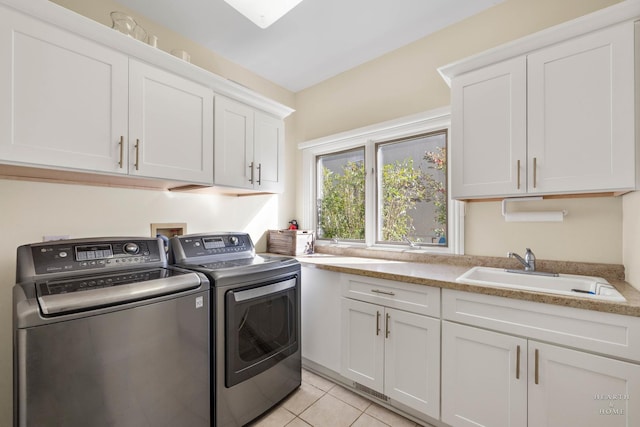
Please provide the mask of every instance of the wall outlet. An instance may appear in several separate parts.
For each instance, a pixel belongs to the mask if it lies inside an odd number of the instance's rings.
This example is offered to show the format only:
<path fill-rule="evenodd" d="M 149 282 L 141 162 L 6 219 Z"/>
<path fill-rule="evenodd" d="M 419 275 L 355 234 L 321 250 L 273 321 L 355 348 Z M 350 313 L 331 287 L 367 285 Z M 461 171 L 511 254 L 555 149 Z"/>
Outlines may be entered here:
<path fill-rule="evenodd" d="M 49 241 L 64 240 L 69 239 L 70 236 L 68 235 L 44 235 L 43 237 L 43 241 L 45 242 Z"/>
<path fill-rule="evenodd" d="M 168 238 L 175 236 L 179 236 L 187 234 L 187 223 L 150 223 L 151 231 L 151 237 L 155 237 L 160 234 Z"/>

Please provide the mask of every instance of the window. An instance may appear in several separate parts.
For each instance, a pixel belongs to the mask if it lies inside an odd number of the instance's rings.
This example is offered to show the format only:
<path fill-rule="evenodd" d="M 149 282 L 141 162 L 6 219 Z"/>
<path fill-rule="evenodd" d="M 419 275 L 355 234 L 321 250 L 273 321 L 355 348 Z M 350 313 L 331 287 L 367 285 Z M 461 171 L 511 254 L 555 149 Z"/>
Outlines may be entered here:
<path fill-rule="evenodd" d="M 303 190 L 304 214 L 301 227 L 316 230 L 318 244 L 337 242 L 370 247 L 406 249 L 410 245 L 430 252 L 443 253 L 463 253 L 462 203 L 449 200 L 447 189 L 447 145 L 450 121 L 448 110 L 442 109 L 299 144 L 303 160 Z"/>
<path fill-rule="evenodd" d="M 365 236 L 365 181 L 364 148 L 318 156 L 316 165 L 317 199 L 316 210 L 317 214 L 316 229 L 316 236 L 321 239 L 364 240 Z"/>
<path fill-rule="evenodd" d="M 448 210 L 447 205 L 447 130 L 441 130 L 432 133 L 413 136 L 376 144 L 377 172 L 376 176 L 377 202 L 377 232 L 376 241 L 382 243 L 409 243 L 421 245 L 447 245 Z"/>

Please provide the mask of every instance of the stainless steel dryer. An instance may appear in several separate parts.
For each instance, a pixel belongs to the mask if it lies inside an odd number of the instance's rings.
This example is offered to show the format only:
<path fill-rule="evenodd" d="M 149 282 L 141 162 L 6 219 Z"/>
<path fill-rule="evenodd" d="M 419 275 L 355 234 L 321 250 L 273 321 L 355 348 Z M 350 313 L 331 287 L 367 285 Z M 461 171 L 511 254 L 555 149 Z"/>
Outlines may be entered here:
<path fill-rule="evenodd" d="M 201 274 L 168 266 L 163 243 L 160 239 L 140 238 L 98 238 L 39 243 L 19 247 L 17 253 L 17 283 L 14 288 L 14 425 L 22 427 L 177 426 L 209 427 L 211 423 L 209 351 L 209 281 Z"/>
<path fill-rule="evenodd" d="M 204 273 L 211 282 L 212 302 L 212 367 L 214 374 L 212 401 L 216 427 L 242 426 L 260 416 L 301 385 L 300 302 L 300 264 L 295 258 L 278 256 L 257 255 L 249 235 L 245 233 L 214 233 L 173 237 L 169 242 L 175 265 Z"/>

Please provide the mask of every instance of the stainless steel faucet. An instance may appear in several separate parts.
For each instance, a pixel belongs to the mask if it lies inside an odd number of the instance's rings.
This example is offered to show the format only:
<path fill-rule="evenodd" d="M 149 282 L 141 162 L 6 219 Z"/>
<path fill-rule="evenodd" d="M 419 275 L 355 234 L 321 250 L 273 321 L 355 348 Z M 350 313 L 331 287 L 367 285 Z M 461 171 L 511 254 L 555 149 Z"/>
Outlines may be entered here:
<path fill-rule="evenodd" d="M 526 252 L 524 258 L 517 254 L 518 253 L 509 252 L 508 255 L 509 258 L 516 258 L 524 266 L 524 270 L 528 272 L 533 272 L 537 269 L 535 263 L 536 259 L 534 254 L 530 248 L 526 248 Z"/>

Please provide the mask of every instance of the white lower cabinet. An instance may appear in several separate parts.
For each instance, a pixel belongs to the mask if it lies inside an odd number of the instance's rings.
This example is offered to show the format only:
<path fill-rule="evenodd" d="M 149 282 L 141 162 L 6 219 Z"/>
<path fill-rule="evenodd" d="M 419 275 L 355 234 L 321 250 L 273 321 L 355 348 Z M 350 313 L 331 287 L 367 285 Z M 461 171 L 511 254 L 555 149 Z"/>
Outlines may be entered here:
<path fill-rule="evenodd" d="M 528 410 L 529 426 L 543 426 L 558 427 L 567 426 L 602 427 L 640 426 L 640 417 L 638 401 L 640 394 L 640 366 L 622 361 L 534 341 L 529 341 L 528 360 L 529 367 Z"/>
<path fill-rule="evenodd" d="M 358 384 L 376 392 L 382 398 L 389 397 L 391 405 L 396 402 L 434 418 L 439 418 L 440 396 L 440 319 L 381 305 L 388 299 L 388 305 L 394 304 L 394 297 L 402 294 L 402 289 L 393 292 L 395 282 L 373 281 L 371 291 L 375 296 L 377 291 L 381 295 L 379 304 L 342 297 L 342 365 L 341 374 Z M 349 292 L 349 278 L 343 284 L 343 295 Z M 363 284 L 358 278 L 350 283 Z"/>
<path fill-rule="evenodd" d="M 636 349 L 639 323 L 637 318 L 500 298 L 455 291 L 445 290 L 443 294 L 443 318 L 456 321 L 472 319 L 467 325 L 442 320 L 442 421 L 452 426 L 476 426 L 499 427 L 505 426 L 554 427 L 579 426 L 583 427 L 640 426 L 640 413 L 635 396 L 640 396 L 640 364 L 562 346 L 581 341 L 585 349 L 594 346 L 600 347 L 600 351 L 623 352 L 629 360 L 637 361 Z M 603 327 L 607 329 L 608 338 L 597 336 Z M 500 330 L 490 331 L 473 325 L 478 325 Z M 560 345 L 542 342 L 542 338 Z M 615 340 L 622 340 L 623 344 L 615 344 Z"/>
<path fill-rule="evenodd" d="M 301 304 L 302 358 L 335 372 L 340 372 L 341 366 L 341 338 L 338 332 L 341 326 L 340 313 L 341 290 L 339 278 L 341 274 L 312 267 L 308 267 L 303 264 L 301 270 Z"/>
<path fill-rule="evenodd" d="M 453 426 L 464 426 L 508 427 L 527 426 L 527 386 L 526 339 L 443 321 L 442 326 L 442 421 Z"/>

